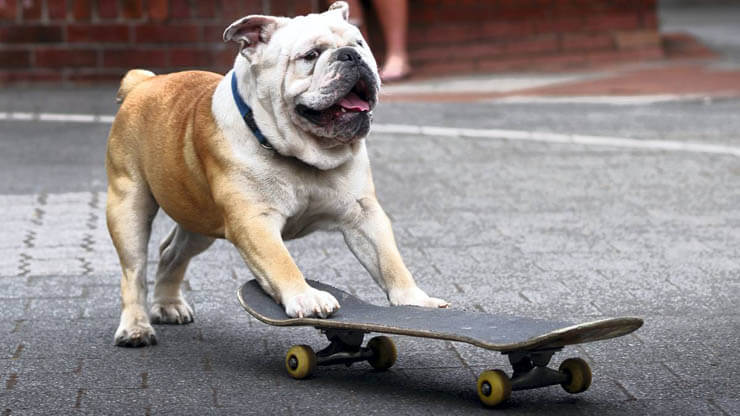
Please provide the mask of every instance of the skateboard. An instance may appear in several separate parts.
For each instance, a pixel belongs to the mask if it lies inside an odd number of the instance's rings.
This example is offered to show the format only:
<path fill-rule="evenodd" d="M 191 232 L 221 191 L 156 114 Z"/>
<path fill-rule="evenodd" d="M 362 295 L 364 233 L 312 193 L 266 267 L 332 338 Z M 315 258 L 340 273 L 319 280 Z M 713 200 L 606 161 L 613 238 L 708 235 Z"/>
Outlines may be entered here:
<path fill-rule="evenodd" d="M 303 379 L 311 376 L 317 366 L 344 364 L 348 366 L 355 362 L 367 361 L 375 370 L 388 370 L 396 361 L 397 351 L 393 342 L 388 336 L 376 336 L 363 346 L 364 336 L 369 332 L 429 338 L 468 343 L 485 349 L 497 351 L 507 356 L 513 370 L 511 377 L 501 370 L 487 370 L 481 373 L 477 381 L 478 396 L 484 405 L 495 406 L 508 399 L 512 391 L 538 388 L 559 384 L 570 394 L 585 392 L 590 387 L 592 375 L 588 364 L 582 358 L 569 358 L 562 362 L 557 370 L 548 366 L 553 355 L 565 346 L 613 338 L 629 334 L 642 326 L 642 319 L 633 317 L 621 317 L 576 324 L 567 322 L 474 312 L 454 309 L 435 309 L 410 306 L 379 306 L 368 303 L 344 291 L 316 281 L 307 281 L 312 287 L 332 293 L 340 303 L 340 309 L 328 318 L 289 318 L 282 307 L 263 291 L 254 279 L 243 285 L 237 292 L 241 304 L 253 317 L 267 324 L 278 326 L 313 326 L 322 331 L 329 340 L 329 345 L 317 352 L 307 345 L 297 345 L 290 348 L 285 357 L 285 368 L 292 378 Z"/>

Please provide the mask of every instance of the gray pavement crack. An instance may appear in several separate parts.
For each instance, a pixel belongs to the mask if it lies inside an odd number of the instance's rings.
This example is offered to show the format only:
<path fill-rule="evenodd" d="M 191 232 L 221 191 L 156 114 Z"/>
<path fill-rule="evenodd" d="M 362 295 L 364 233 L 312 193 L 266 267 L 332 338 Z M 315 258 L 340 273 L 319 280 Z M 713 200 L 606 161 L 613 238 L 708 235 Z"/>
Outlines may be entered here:
<path fill-rule="evenodd" d="M 17 275 L 22 277 L 27 276 L 30 272 L 31 261 L 33 257 L 25 253 L 20 253 L 20 259 L 18 269 L 19 273 Z"/>
<path fill-rule="evenodd" d="M 16 349 L 16 350 L 11 358 L 14 360 L 18 359 L 21 355 L 23 350 L 24 350 L 24 344 L 20 343 Z"/>
<path fill-rule="evenodd" d="M 15 323 L 14 328 L 9 332 L 12 333 L 17 333 L 19 332 L 22 325 L 24 324 L 25 320 L 21 319 L 22 320 L 16 320 Z"/>
<path fill-rule="evenodd" d="M 81 389 L 78 389 L 75 401 L 74 409 L 79 409 L 81 405 L 82 399 L 85 393 L 85 389 L 79 388 Z"/>
<path fill-rule="evenodd" d="M 527 297 L 522 291 L 518 292 L 519 297 L 520 297 L 526 301 L 527 302 L 531 304 L 535 303 Z"/>
<path fill-rule="evenodd" d="M 81 267 L 83 271 L 82 275 L 87 276 L 91 275 L 94 270 L 90 262 L 83 257 L 77 257 L 77 260 L 81 263 Z"/>
<path fill-rule="evenodd" d="M 91 208 L 98 209 L 99 207 L 99 192 L 91 192 L 91 198 L 88 204 Z"/>
<path fill-rule="evenodd" d="M 12 390 L 15 386 L 17 383 L 18 374 L 14 372 L 9 375 L 8 381 L 7 379 L 6 384 L 6 390 Z"/>
<path fill-rule="evenodd" d="M 707 403 L 712 407 L 718 410 L 721 414 L 726 416 L 730 416 L 730 413 L 726 412 L 723 408 L 716 403 L 715 400 L 710 398 L 710 399 L 707 400 Z"/>
<path fill-rule="evenodd" d="M 35 241 L 37 234 L 36 232 L 32 230 L 28 230 L 23 240 L 22 240 L 26 248 L 33 248 L 35 245 Z"/>
<path fill-rule="evenodd" d="M 213 398 L 214 405 L 216 408 L 220 408 L 221 407 L 218 402 L 218 398 L 217 391 L 214 387 L 211 387 Z"/>
<path fill-rule="evenodd" d="M 477 377 L 476 373 L 465 360 L 462 356 L 458 349 L 456 348 L 454 344 L 450 343 L 450 348 L 456 355 L 462 364 L 473 376 L 473 377 Z"/>
<path fill-rule="evenodd" d="M 614 380 L 615 383 L 620 390 L 628 397 L 628 401 L 635 401 L 638 399 L 631 393 L 630 393 L 628 389 L 618 380 Z"/>

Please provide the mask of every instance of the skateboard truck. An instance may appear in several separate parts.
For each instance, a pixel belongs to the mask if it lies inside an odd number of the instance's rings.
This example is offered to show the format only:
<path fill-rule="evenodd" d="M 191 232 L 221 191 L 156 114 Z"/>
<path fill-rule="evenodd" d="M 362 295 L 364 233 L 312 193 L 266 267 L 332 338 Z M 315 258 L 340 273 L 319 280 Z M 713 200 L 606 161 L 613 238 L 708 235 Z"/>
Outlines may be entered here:
<path fill-rule="evenodd" d="M 566 373 L 554 370 L 548 367 L 551 358 L 554 353 L 559 351 L 563 348 L 552 349 L 533 351 L 517 351 L 506 354 L 513 369 L 513 373 L 511 377 L 511 386 L 513 391 L 538 388 L 553 385 L 562 384 L 568 382 L 569 377 Z"/>
<path fill-rule="evenodd" d="M 479 398 L 485 405 L 495 406 L 508 399 L 512 391 L 532 389 L 555 385 L 560 385 L 568 392 L 574 394 L 587 390 L 591 382 L 591 371 L 587 363 L 579 358 L 570 358 L 565 360 L 557 370 L 548 367 L 551 357 L 563 348 L 556 348 L 536 350 L 520 350 L 502 353 L 508 357 L 513 370 L 512 376 L 508 377 L 502 370 L 486 370 L 479 376 L 477 385 Z"/>
<path fill-rule="evenodd" d="M 330 342 L 328 346 L 316 353 L 308 345 L 297 345 L 290 348 L 286 355 L 285 363 L 286 369 L 293 378 L 300 379 L 309 377 L 318 365 L 322 366 L 344 364 L 348 366 L 356 362 L 366 361 L 377 370 L 385 370 L 391 367 L 396 361 L 397 353 L 395 345 L 389 337 L 383 336 L 378 336 L 371 339 L 366 346 L 362 345 L 366 331 L 316 328 L 322 331 Z"/>
<path fill-rule="evenodd" d="M 324 365 L 345 364 L 349 367 L 352 363 L 369 360 L 373 357 L 373 353 L 371 349 L 362 346 L 364 335 L 368 332 L 356 331 L 347 331 L 332 329 L 321 330 L 326 336 L 330 342 L 328 346 L 316 353 L 317 357 L 317 365 Z"/>

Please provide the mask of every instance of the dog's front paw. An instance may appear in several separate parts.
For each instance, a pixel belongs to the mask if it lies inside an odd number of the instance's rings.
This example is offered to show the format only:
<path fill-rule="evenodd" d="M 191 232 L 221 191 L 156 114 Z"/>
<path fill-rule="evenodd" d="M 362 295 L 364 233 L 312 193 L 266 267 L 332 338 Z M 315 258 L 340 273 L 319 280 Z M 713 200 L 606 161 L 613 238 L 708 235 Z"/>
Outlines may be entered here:
<path fill-rule="evenodd" d="M 392 290 L 388 293 L 389 300 L 392 305 L 409 305 L 436 308 L 447 308 L 450 304 L 442 299 L 430 297 L 422 290 L 415 286 L 411 288 Z"/>
<path fill-rule="evenodd" d="M 315 316 L 323 318 L 327 317 L 340 308 L 340 305 L 334 296 L 327 292 L 308 287 L 304 292 L 291 296 L 284 300 L 285 313 L 292 318 L 299 318 Z"/>
<path fill-rule="evenodd" d="M 129 325 L 125 325 L 122 323 L 117 330 L 115 334 L 114 341 L 116 346 L 127 347 L 140 347 L 157 344 L 155 332 L 151 325 L 147 323 L 134 323 Z"/>
<path fill-rule="evenodd" d="M 184 299 L 178 299 L 174 301 L 155 301 L 150 310 L 150 318 L 152 323 L 159 324 L 187 324 L 194 321 L 194 314 L 193 310 Z"/>

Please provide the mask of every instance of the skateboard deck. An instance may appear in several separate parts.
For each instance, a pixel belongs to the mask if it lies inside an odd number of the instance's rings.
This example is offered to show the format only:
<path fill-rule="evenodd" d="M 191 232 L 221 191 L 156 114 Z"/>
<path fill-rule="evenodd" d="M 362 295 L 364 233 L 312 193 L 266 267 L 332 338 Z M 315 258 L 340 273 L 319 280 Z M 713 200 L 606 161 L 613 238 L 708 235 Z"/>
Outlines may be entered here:
<path fill-rule="evenodd" d="M 285 368 L 293 378 L 302 379 L 311 376 L 317 365 L 351 364 L 357 362 L 366 361 L 377 370 L 386 370 L 393 365 L 397 357 L 396 347 L 392 340 L 385 336 L 374 337 L 363 347 L 364 334 L 371 332 L 429 338 L 468 343 L 485 349 L 498 351 L 507 356 L 513 370 L 510 376 L 501 370 L 487 370 L 481 373 L 477 382 L 478 397 L 484 405 L 495 406 L 506 400 L 513 390 L 533 389 L 559 384 L 569 393 L 576 394 L 587 390 L 591 383 L 591 371 L 587 362 L 579 358 L 569 358 L 562 362 L 557 370 L 548 366 L 553 355 L 565 346 L 609 339 L 629 334 L 642 326 L 642 319 L 634 317 L 620 317 L 575 324 L 570 322 L 474 312 L 455 309 L 436 309 L 411 306 L 379 306 L 368 303 L 344 291 L 316 281 L 307 281 L 312 287 L 329 292 L 339 300 L 340 309 L 328 318 L 292 318 L 286 315 L 282 306 L 278 304 L 261 289 L 255 279 L 244 284 L 237 292 L 241 305 L 255 318 L 267 324 L 278 326 L 312 326 L 322 330 L 331 344 L 316 353 L 309 345 L 297 345 L 290 348 L 285 357 Z"/>
<path fill-rule="evenodd" d="M 631 333 L 642 325 L 642 319 L 631 317 L 610 318 L 577 324 L 562 321 L 538 319 L 499 314 L 482 313 L 453 309 L 435 309 L 410 306 L 381 306 L 370 304 L 340 289 L 315 281 L 307 281 L 312 287 L 329 292 L 339 300 L 340 309 L 328 318 L 289 318 L 279 305 L 260 288 L 255 279 L 243 285 L 238 292 L 240 303 L 252 316 L 265 323 L 277 326 L 312 326 L 323 329 L 341 329 L 431 338 L 468 343 L 486 349 L 504 352 L 548 349 L 618 337 Z"/>

